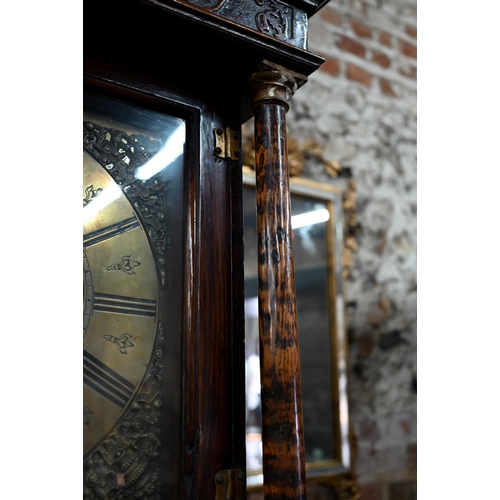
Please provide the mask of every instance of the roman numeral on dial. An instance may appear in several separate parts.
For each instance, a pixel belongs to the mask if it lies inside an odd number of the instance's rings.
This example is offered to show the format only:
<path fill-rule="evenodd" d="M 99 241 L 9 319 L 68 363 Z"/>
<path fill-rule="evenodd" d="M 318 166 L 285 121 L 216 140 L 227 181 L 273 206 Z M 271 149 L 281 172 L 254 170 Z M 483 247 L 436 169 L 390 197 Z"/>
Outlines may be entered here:
<path fill-rule="evenodd" d="M 110 313 L 126 314 L 139 316 L 156 317 L 156 300 L 145 299 L 100 293 L 94 293 L 94 311 L 98 311 Z"/>
<path fill-rule="evenodd" d="M 135 388 L 132 384 L 106 365 L 84 350 L 83 355 L 84 374 L 83 381 L 86 385 L 101 395 L 120 408 L 123 409 L 131 397 Z"/>
<path fill-rule="evenodd" d="M 84 247 L 88 247 L 114 237 L 132 229 L 139 227 L 139 223 L 135 216 L 97 231 L 84 235 L 83 239 L 83 243 Z"/>

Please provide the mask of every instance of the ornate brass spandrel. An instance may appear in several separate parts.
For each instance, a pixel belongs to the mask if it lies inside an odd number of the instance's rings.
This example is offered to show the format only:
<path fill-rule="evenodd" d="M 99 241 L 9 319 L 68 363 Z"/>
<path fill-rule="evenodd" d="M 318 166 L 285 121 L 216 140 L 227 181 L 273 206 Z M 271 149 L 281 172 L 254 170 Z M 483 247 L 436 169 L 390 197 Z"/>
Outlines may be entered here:
<path fill-rule="evenodd" d="M 92 122 L 84 122 L 83 135 L 83 148 L 102 165 L 103 165 L 118 185 L 122 186 L 124 195 L 128 198 L 142 219 L 153 247 L 161 277 L 161 287 L 165 287 L 165 264 L 164 257 L 166 245 L 166 231 L 163 220 L 165 185 L 161 178 L 161 172 L 147 180 L 140 180 L 136 178 L 136 170 L 157 154 L 161 145 L 159 141 L 155 141 L 144 135 L 134 134 L 128 134 L 124 131 L 112 129 Z"/>
<path fill-rule="evenodd" d="M 96 500 L 140 497 L 146 500 L 159 500 L 159 476 L 160 472 L 158 450 L 161 443 L 158 438 L 161 404 L 159 385 L 163 371 L 162 363 L 164 334 L 163 325 L 159 323 L 152 362 L 129 410 L 119 424 L 107 438 L 84 462 L 84 500 Z M 90 410 L 84 408 L 84 420 L 89 418 Z"/>

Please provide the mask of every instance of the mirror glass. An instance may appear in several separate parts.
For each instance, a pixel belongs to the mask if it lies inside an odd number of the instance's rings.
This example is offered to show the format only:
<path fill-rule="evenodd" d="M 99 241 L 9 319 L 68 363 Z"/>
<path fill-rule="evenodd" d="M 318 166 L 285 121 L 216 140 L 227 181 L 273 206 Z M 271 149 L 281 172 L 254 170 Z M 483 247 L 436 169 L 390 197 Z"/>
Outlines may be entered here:
<path fill-rule="evenodd" d="M 310 181 L 291 179 L 292 236 L 297 304 L 297 316 L 301 369 L 302 402 L 306 459 L 309 477 L 336 470 L 349 464 L 348 417 L 346 383 L 346 343 L 344 321 L 344 303 L 342 285 L 341 255 L 343 242 L 341 192 L 335 188 L 323 188 Z M 262 460 L 259 349 L 256 212 L 254 173 L 245 169 L 244 202 L 245 286 L 247 405 L 247 465 L 249 486 L 262 484 Z"/>

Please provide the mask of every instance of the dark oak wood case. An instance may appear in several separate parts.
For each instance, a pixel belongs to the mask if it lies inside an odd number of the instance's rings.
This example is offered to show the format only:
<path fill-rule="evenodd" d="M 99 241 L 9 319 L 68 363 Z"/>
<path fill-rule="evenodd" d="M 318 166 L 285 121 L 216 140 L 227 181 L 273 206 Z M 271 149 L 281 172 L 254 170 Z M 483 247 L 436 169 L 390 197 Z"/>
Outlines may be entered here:
<path fill-rule="evenodd" d="M 183 214 L 182 235 L 173 243 L 175 252 L 182 257 L 183 266 L 171 269 L 166 277 L 178 284 L 177 293 L 161 297 L 160 309 L 172 328 L 169 340 L 171 354 L 178 362 L 166 367 L 161 388 L 172 393 L 172 415 L 179 420 L 173 434 L 165 417 L 160 436 L 167 445 L 162 464 L 171 478 L 151 493 L 132 489 L 121 496 L 112 492 L 110 498 L 133 498 L 135 494 L 150 498 L 216 499 L 216 472 L 227 470 L 245 471 L 245 355 L 244 348 L 242 182 L 241 163 L 238 159 L 220 158 L 215 152 L 214 131 L 219 128 L 240 132 L 241 124 L 251 116 L 248 82 L 252 72 L 264 58 L 306 76 L 318 67 L 323 59 L 306 51 L 307 17 L 321 6 L 314 2 L 289 2 L 286 13 L 295 13 L 287 33 L 298 34 L 295 38 L 259 32 L 253 24 L 260 19 L 244 8 L 246 4 L 261 9 L 263 2 L 236 2 L 238 8 L 225 16 L 215 11 L 216 2 L 133 0 L 85 1 L 83 71 L 84 91 L 154 111 L 174 114 L 186 120 L 187 136 L 183 193 L 176 198 L 181 204 L 178 212 Z"/>

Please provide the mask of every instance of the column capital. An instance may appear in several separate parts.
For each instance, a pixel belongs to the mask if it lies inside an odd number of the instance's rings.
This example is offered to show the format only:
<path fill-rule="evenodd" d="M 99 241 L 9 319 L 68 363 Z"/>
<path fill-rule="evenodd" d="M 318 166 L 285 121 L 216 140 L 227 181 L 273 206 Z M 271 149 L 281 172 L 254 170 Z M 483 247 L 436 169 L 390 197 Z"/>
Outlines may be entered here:
<path fill-rule="evenodd" d="M 291 71 L 284 67 L 263 58 L 257 66 L 247 81 L 248 91 L 248 96 L 250 100 L 252 113 L 259 105 L 270 103 L 281 104 L 288 112 L 290 100 L 298 88 L 302 86 L 307 80 L 307 76 Z"/>

